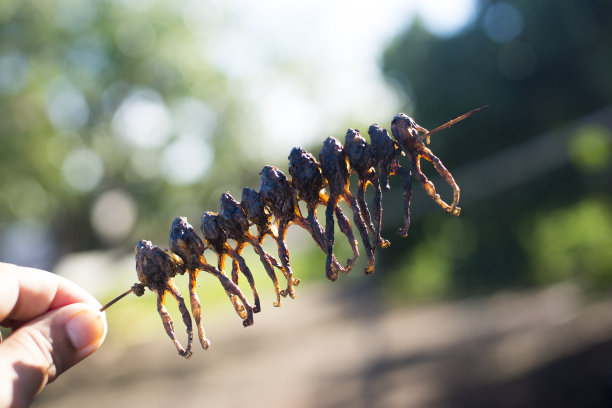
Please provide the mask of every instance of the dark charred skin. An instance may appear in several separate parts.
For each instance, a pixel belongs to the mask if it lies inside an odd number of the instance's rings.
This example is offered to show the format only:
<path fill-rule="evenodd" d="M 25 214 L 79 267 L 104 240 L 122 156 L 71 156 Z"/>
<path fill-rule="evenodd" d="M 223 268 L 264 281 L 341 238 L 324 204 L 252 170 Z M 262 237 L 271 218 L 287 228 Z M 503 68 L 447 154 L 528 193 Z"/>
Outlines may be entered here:
<path fill-rule="evenodd" d="M 352 172 L 356 173 L 358 177 L 358 189 L 357 200 L 361 210 L 364 221 L 368 229 L 374 238 L 373 247 L 373 251 L 380 244 L 384 249 L 390 245 L 389 241 L 381 237 L 382 219 L 382 192 L 380 187 L 380 183 L 375 170 L 376 160 L 375 154 L 373 149 L 360 134 L 358 130 L 352 129 L 348 129 L 345 138 L 344 148 L 346 152 Z M 368 207 L 365 200 L 365 192 L 368 185 L 372 185 L 375 191 L 373 216 L 374 226 L 372 225 L 372 221 Z"/>
<path fill-rule="evenodd" d="M 160 248 L 154 245 L 150 241 L 140 240 L 135 249 L 136 267 L 138 278 L 141 284 L 147 287 L 157 295 L 157 308 L 167 334 L 174 343 L 179 355 L 189 359 L 192 354 L 191 350 L 193 341 L 193 333 L 191 316 L 180 293 L 174 284 L 174 278 L 176 274 L 181 273 L 181 267 L 167 253 Z M 173 321 L 165 306 L 165 296 L 168 291 L 176 300 L 187 331 L 188 341 L 187 346 L 185 349 L 175 336 Z"/>
<path fill-rule="evenodd" d="M 327 205 L 329 197 L 324 190 L 327 184 L 321 172 L 320 164 L 316 160 L 313 155 L 299 147 L 294 147 L 289 156 L 289 172 L 291 176 L 291 183 L 297 195 L 298 200 L 303 200 L 306 204 L 308 214 L 306 218 L 310 228 L 310 233 L 314 240 L 326 254 L 328 249 L 325 236 L 325 232 L 318 220 L 316 214 L 316 209 L 318 205 Z M 340 207 L 336 206 L 335 211 L 341 231 L 346 235 L 350 242 L 354 241 L 350 223 L 342 211 Z M 352 265 L 350 259 L 345 267 L 341 266 L 332 252 L 332 274 L 327 277 L 334 281 L 338 276 L 338 271 L 345 273 L 349 272 Z"/>
<path fill-rule="evenodd" d="M 266 236 L 270 235 L 276 242 L 277 238 L 272 229 L 272 216 L 266 207 L 259 193 L 251 188 L 245 187 L 242 192 L 240 206 L 243 210 L 249 222 L 256 226 L 258 232 L 256 238 L 257 243 L 261 245 Z M 286 272 L 281 264 L 277 260 L 277 259 L 270 255 L 268 261 L 276 268 L 283 271 L 286 277 Z M 297 285 L 300 279 L 294 279 L 294 284 Z"/>
<path fill-rule="evenodd" d="M 274 166 L 265 166 L 260 173 L 261 177 L 260 180 L 259 193 L 264 203 L 270 210 L 273 215 L 278 218 L 285 218 L 291 221 L 300 217 L 299 208 L 297 204 L 297 197 L 290 183 L 283 172 Z"/>
<path fill-rule="evenodd" d="M 292 297 L 295 297 L 293 273 L 290 266 L 289 252 L 287 248 L 285 239 L 287 230 L 290 225 L 294 223 L 300 226 L 313 234 L 310 224 L 301 216 L 298 204 L 297 196 L 291 184 L 283 173 L 277 168 L 273 166 L 264 166 L 261 173 L 259 193 L 264 204 L 273 216 L 277 231 L 275 238 L 277 243 L 279 258 L 283 267 L 287 281 L 287 287 L 284 292 Z"/>
<path fill-rule="evenodd" d="M 260 300 L 252 274 L 243 257 L 239 254 L 227 243 L 228 237 L 226 232 L 222 227 L 220 218 L 217 214 L 207 211 L 202 215 L 201 222 L 201 230 L 204 236 L 205 248 L 210 248 L 217 254 L 218 262 L 217 268 L 223 272 L 225 258 L 228 254 L 233 260 L 237 262 L 242 272 L 245 276 L 252 290 L 254 298 L 254 306 L 252 309 L 254 313 L 258 313 L 261 309 Z M 236 272 L 236 276 L 231 276 L 234 283 L 238 283 L 238 277 Z M 235 296 L 233 298 L 234 304 L 237 311 L 239 310 Z"/>
<path fill-rule="evenodd" d="M 361 236 L 368 259 L 368 265 L 365 269 L 366 275 L 374 272 L 374 253 L 370 243 L 366 227 L 357 201 L 349 190 L 349 177 L 350 171 L 347 154 L 340 142 L 336 139 L 332 137 L 328 137 L 324 142 L 323 147 L 319 155 L 319 160 L 321 163 L 322 174 L 327 179 L 330 192 L 328 204 L 326 210 L 326 233 L 328 253 L 328 258 L 326 264 L 326 273 L 331 273 L 331 259 L 330 255 L 333 251 L 334 237 L 334 221 L 333 217 L 334 211 L 341 199 L 346 200 L 353 212 L 353 218 Z M 352 261 L 354 264 L 359 254 L 357 248 L 357 242 L 353 239 L 353 246 L 354 257 Z"/>
<path fill-rule="evenodd" d="M 388 131 L 375 124 L 370 126 L 368 133 L 370 137 L 371 146 L 374 158 L 379 171 L 381 188 L 385 191 L 389 191 L 388 177 L 392 175 L 399 175 L 402 179 L 403 195 L 404 199 L 403 204 L 403 215 L 404 225 L 398 229 L 398 236 L 407 237 L 410 224 L 410 205 L 412 193 L 412 173 L 407 169 L 402 167 L 399 162 L 399 157 L 403 156 L 403 151 L 393 139 L 389 136 Z"/>
<path fill-rule="evenodd" d="M 199 299 L 195 290 L 197 277 L 200 271 L 205 271 L 215 276 L 221 284 L 232 302 L 236 298 L 240 299 L 242 305 L 237 311 L 240 315 L 244 316 L 243 324 L 245 327 L 253 324 L 253 309 L 239 287 L 234 283 L 222 272 L 218 269 L 208 264 L 204 256 L 204 244 L 193 228 L 184 217 L 178 217 L 173 221 L 169 239 L 171 252 L 179 258 L 182 266 L 189 274 L 189 284 L 191 307 L 192 313 L 198 329 L 199 340 L 203 348 L 207 350 L 211 342 L 206 338 L 205 333 L 201 320 L 201 307 Z"/>
<path fill-rule="evenodd" d="M 263 236 L 268 233 L 271 223 L 272 216 L 266 209 L 260 194 L 255 190 L 249 187 L 245 187 L 242 192 L 240 204 L 250 222 L 257 226 L 258 230 L 262 231 Z"/>
<path fill-rule="evenodd" d="M 272 216 L 266 208 L 260 194 L 252 188 L 245 187 L 242 192 L 241 201 L 240 205 L 248 219 L 252 223 L 257 227 L 258 231 L 257 239 L 260 244 L 262 243 L 266 235 L 271 235 L 274 239 L 275 237 L 271 229 L 272 221 Z"/>
<path fill-rule="evenodd" d="M 224 193 L 221 197 L 219 214 L 222 226 L 230 239 L 233 239 L 236 243 L 236 251 L 239 255 L 248 243 L 250 244 L 259 257 L 268 275 L 273 283 L 276 299 L 274 306 L 280 306 L 280 296 L 286 296 L 287 294 L 284 290 L 280 291 L 277 277 L 273 267 L 276 266 L 285 274 L 284 268 L 268 253 L 263 249 L 258 238 L 252 235 L 249 230 L 250 224 L 247 216 L 244 210 L 238 202 L 228 193 Z M 234 261 L 233 270 L 237 269 L 238 265 Z M 292 293 L 292 298 L 296 293 Z M 294 279 L 294 285 L 297 280 Z"/>
<path fill-rule="evenodd" d="M 428 135 L 428 131 L 419 125 L 410 117 L 402 113 L 394 117 L 391 127 L 393 135 L 410 160 L 412 171 L 417 179 L 421 184 L 428 195 L 441 207 L 448 213 L 454 215 L 459 215 L 461 210 L 458 206 L 460 195 L 460 189 L 453 177 L 440 160 L 425 145 L 419 134 L 420 131 Z M 425 176 L 420 167 L 420 158 L 424 158 L 432 163 L 436 170 L 453 189 L 453 201 L 451 205 L 444 202 L 436 192 L 434 184 Z M 429 143 L 429 138 L 427 135 L 427 143 Z"/>

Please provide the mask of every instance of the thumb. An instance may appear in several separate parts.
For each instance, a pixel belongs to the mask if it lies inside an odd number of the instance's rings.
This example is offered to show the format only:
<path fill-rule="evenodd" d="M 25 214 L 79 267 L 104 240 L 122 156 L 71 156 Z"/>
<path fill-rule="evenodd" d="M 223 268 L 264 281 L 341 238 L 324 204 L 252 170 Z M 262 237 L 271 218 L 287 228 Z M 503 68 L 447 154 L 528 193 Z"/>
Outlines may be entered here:
<path fill-rule="evenodd" d="M 74 303 L 49 312 L 17 329 L 0 344 L 0 396 L 7 396 L 15 406 L 27 406 L 46 384 L 96 350 L 102 343 L 106 334 L 106 321 L 103 313 L 91 305 L 83 303 Z"/>

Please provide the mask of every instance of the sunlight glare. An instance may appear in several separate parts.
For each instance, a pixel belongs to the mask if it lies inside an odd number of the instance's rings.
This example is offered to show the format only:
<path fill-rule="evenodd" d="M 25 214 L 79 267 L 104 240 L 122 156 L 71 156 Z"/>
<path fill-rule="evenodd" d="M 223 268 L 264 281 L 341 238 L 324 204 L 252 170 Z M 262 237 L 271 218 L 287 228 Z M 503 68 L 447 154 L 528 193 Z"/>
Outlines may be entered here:
<path fill-rule="evenodd" d="M 417 12 L 421 18 L 426 29 L 433 34 L 442 37 L 448 37 L 454 35 L 463 28 L 473 21 L 476 15 L 477 7 L 477 2 L 474 0 L 441 0 L 431 1 L 426 0 L 418 2 Z"/>

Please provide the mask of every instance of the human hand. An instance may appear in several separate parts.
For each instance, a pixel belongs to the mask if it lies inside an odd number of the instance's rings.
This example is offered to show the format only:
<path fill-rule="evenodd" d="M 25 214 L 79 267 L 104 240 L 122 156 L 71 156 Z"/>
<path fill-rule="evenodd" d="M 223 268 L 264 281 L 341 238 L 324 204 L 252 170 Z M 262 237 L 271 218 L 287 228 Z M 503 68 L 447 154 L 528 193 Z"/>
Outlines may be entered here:
<path fill-rule="evenodd" d="M 29 405 L 46 384 L 53 381 L 62 373 L 98 349 L 104 340 L 107 328 L 105 315 L 99 311 L 100 305 L 92 295 L 74 283 L 62 277 L 41 270 L 0 263 L 0 326 L 12 328 L 13 332 L 0 343 L 0 407 L 23 407 Z"/>

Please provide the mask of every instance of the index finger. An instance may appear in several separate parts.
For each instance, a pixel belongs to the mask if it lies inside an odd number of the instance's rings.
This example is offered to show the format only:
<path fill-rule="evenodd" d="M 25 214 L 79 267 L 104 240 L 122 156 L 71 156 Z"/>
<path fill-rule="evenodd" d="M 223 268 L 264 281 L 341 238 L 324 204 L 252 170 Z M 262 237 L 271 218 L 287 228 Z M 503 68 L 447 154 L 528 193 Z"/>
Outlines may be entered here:
<path fill-rule="evenodd" d="M 23 322 L 31 320 L 49 311 L 74 303 L 87 303 L 99 308 L 100 304 L 90 293 L 67 279 L 52 273 L 32 268 L 21 267 L 5 263 L 0 263 L 0 313 L 0 324 L 6 321 Z"/>

